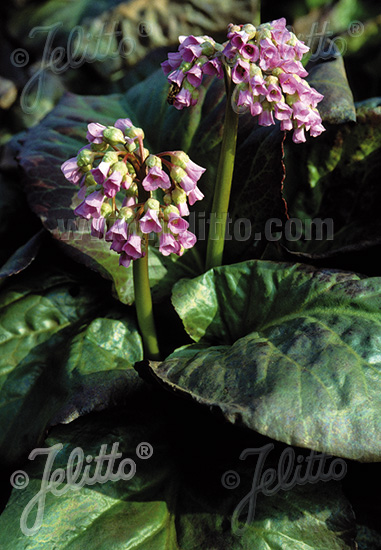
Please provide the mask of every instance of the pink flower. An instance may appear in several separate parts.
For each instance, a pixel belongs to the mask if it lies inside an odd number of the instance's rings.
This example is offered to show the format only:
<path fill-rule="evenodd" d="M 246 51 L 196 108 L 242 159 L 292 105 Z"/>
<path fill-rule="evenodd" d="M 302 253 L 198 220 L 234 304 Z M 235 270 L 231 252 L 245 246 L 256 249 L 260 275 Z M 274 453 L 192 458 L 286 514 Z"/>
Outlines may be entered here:
<path fill-rule="evenodd" d="M 163 232 L 160 236 L 159 245 L 159 250 L 164 256 L 168 256 L 172 253 L 179 255 L 181 248 L 180 243 L 176 240 L 172 234 Z"/>
<path fill-rule="evenodd" d="M 182 69 L 178 69 L 173 71 L 167 76 L 168 80 L 175 84 L 180 88 L 184 79 L 185 75 L 185 74 Z"/>
<path fill-rule="evenodd" d="M 181 54 L 183 60 L 187 62 L 193 62 L 194 60 L 202 55 L 202 49 L 200 45 L 204 40 L 202 37 L 195 37 L 192 35 L 186 37 L 182 36 L 179 37 L 180 45 L 179 50 Z"/>
<path fill-rule="evenodd" d="M 69 181 L 75 185 L 79 183 L 84 174 L 78 166 L 76 157 L 73 157 L 64 162 L 61 166 L 61 170 L 65 178 Z"/>
<path fill-rule="evenodd" d="M 143 179 L 142 184 L 146 191 L 151 191 L 155 190 L 159 188 L 164 189 L 168 189 L 171 187 L 171 183 L 168 174 L 163 170 L 157 166 L 152 166 L 154 167 L 149 168 L 147 176 Z"/>
<path fill-rule="evenodd" d="M 168 227 L 172 233 L 177 235 L 178 234 L 182 233 L 189 228 L 189 223 L 185 220 L 179 216 L 172 212 L 169 216 Z"/>
<path fill-rule="evenodd" d="M 280 127 L 282 131 L 288 131 L 293 129 L 293 127 L 294 127 L 292 122 L 291 119 L 284 119 L 286 120 L 281 120 L 281 124 Z"/>
<path fill-rule="evenodd" d="M 104 192 L 107 197 L 112 198 L 116 196 L 117 192 L 121 191 L 120 190 L 121 182 L 123 177 L 121 173 L 117 171 L 116 171 L 111 174 L 103 184 Z"/>
<path fill-rule="evenodd" d="M 105 223 L 105 217 L 101 216 L 97 218 L 93 218 L 91 224 L 91 236 L 101 239 L 102 239 L 104 235 Z"/>
<path fill-rule="evenodd" d="M 162 227 L 160 222 L 158 218 L 158 212 L 155 210 L 148 208 L 148 209 L 144 216 L 140 219 L 139 224 L 140 229 L 143 233 L 148 234 L 152 232 L 158 233 L 162 231 Z"/>
<path fill-rule="evenodd" d="M 201 200 L 205 197 L 204 196 L 203 194 L 197 186 L 194 189 L 189 192 L 188 196 L 189 204 L 192 206 L 196 201 Z M 181 215 L 185 215 L 180 211 L 180 208 L 179 210 Z M 189 215 L 189 210 L 188 213 Z M 179 208 L 179 204 L 178 207 Z"/>
<path fill-rule="evenodd" d="M 292 113 L 292 109 L 285 102 L 279 101 L 281 102 L 276 102 L 274 105 L 275 116 L 278 120 L 282 120 L 291 119 Z M 292 123 L 291 126 L 292 128 Z"/>
<path fill-rule="evenodd" d="M 266 100 L 270 102 L 278 102 L 283 100 L 283 97 L 281 89 L 275 84 L 269 84 L 267 89 Z"/>
<path fill-rule="evenodd" d="M 245 44 L 241 47 L 239 51 L 242 56 L 243 57 L 251 62 L 255 62 L 258 60 L 259 56 L 259 50 L 257 46 L 249 43 L 250 44 Z"/>
<path fill-rule="evenodd" d="M 128 237 L 128 225 L 124 219 L 117 219 L 111 227 L 107 232 L 105 236 L 105 240 L 115 242 L 113 241 L 125 242 Z"/>
<path fill-rule="evenodd" d="M 265 80 L 259 75 L 254 75 L 249 81 L 254 96 L 262 95 L 266 95 L 267 93 L 267 89 L 265 84 Z"/>
<path fill-rule="evenodd" d="M 131 259 L 138 259 L 144 256 L 144 254 L 141 249 L 141 238 L 139 235 L 135 234 L 131 234 L 128 238 L 127 242 L 124 245 L 122 249 Z"/>
<path fill-rule="evenodd" d="M 87 140 L 92 143 L 99 144 L 101 144 L 103 140 L 103 132 L 106 128 L 105 126 L 99 123 L 90 123 L 88 126 L 88 130 L 86 136 Z"/>
<path fill-rule="evenodd" d="M 301 143 L 306 141 L 306 140 L 303 127 L 299 127 L 301 128 L 296 128 L 294 131 L 292 140 L 296 143 Z"/>
<path fill-rule="evenodd" d="M 264 71 L 271 70 L 279 66 L 280 62 L 280 55 L 278 49 L 268 37 L 260 41 L 260 59 L 259 64 L 260 68 Z"/>
<path fill-rule="evenodd" d="M 179 184 L 183 190 L 187 193 L 187 196 L 196 186 L 196 181 L 192 178 L 189 176 L 187 175 L 183 177 Z"/>
<path fill-rule="evenodd" d="M 123 266 L 127 268 L 129 267 L 133 258 L 124 252 L 121 252 L 119 258 L 119 265 Z"/>
<path fill-rule="evenodd" d="M 284 93 L 291 94 L 291 95 L 297 92 L 299 95 L 305 89 L 305 85 L 292 74 L 284 73 L 279 75 L 279 82 Z"/>
<path fill-rule="evenodd" d="M 184 108 L 184 107 L 188 107 L 191 106 L 192 102 L 192 98 L 191 93 L 189 90 L 182 88 L 178 94 L 177 94 L 173 104 L 176 109 L 180 110 Z"/>
<path fill-rule="evenodd" d="M 206 170 L 206 169 L 199 165 L 198 165 L 191 160 L 189 159 L 190 160 L 186 163 L 185 170 L 188 176 L 196 182 L 199 180 L 202 175 Z"/>
<path fill-rule="evenodd" d="M 237 84 L 241 83 L 242 82 L 247 82 L 249 78 L 250 69 L 250 65 L 249 62 L 242 59 L 238 59 L 234 66 L 232 70 L 232 81 Z"/>
<path fill-rule="evenodd" d="M 218 58 L 213 58 L 204 64 L 202 68 L 204 74 L 207 75 L 215 75 L 220 79 L 224 78 L 223 68 L 221 60 Z"/>
<path fill-rule="evenodd" d="M 133 125 L 130 119 L 128 118 L 124 118 L 126 119 L 119 119 L 115 122 L 114 127 L 121 130 L 124 133 L 126 129 L 131 128 Z"/>
<path fill-rule="evenodd" d="M 81 204 L 77 206 L 74 212 L 75 215 L 86 219 L 90 219 L 92 217 L 99 217 L 101 214 L 101 209 L 104 199 L 104 195 L 102 191 L 95 191 L 87 196 Z"/>
<path fill-rule="evenodd" d="M 252 116 L 256 116 L 262 113 L 263 109 L 262 104 L 258 101 L 254 101 L 250 106 L 250 112 Z"/>
<path fill-rule="evenodd" d="M 177 69 L 180 65 L 182 61 L 182 57 L 180 52 L 172 52 L 168 53 L 168 59 L 162 63 L 161 62 L 161 66 L 165 74 L 169 74 L 173 69 Z"/>
<path fill-rule="evenodd" d="M 107 177 L 110 169 L 111 164 L 106 162 L 101 161 L 99 165 L 95 168 L 91 170 L 91 172 L 97 184 L 102 185 Z"/>
<path fill-rule="evenodd" d="M 196 64 L 192 67 L 192 68 L 187 71 L 186 76 L 187 80 L 192 86 L 197 87 L 201 84 L 203 76 L 203 72 L 200 66 Z"/>
<path fill-rule="evenodd" d="M 287 60 L 282 62 L 281 62 L 279 66 L 287 73 L 292 73 L 297 75 L 300 77 L 304 77 L 308 75 L 308 73 L 304 68 L 300 61 L 294 60 Z"/>
<path fill-rule="evenodd" d="M 136 203 L 136 198 L 133 196 L 129 196 L 131 197 L 127 197 L 123 200 L 122 207 L 135 207 Z"/>
<path fill-rule="evenodd" d="M 274 120 L 272 111 L 267 110 L 263 110 L 259 115 L 258 120 L 258 124 L 264 126 L 269 126 L 273 124 L 274 124 Z"/>
<path fill-rule="evenodd" d="M 192 232 L 188 231 L 185 231 L 179 235 L 178 240 L 179 243 L 183 248 L 188 249 L 192 248 L 195 244 L 197 242 L 197 238 L 196 237 Z"/>
<path fill-rule="evenodd" d="M 295 47 L 294 45 L 295 52 L 297 59 L 301 60 L 304 54 L 308 52 L 310 48 L 305 44 L 299 40 L 297 38 L 296 43 Z"/>
<path fill-rule="evenodd" d="M 190 212 L 188 207 L 187 202 L 181 202 L 176 204 L 177 207 L 181 216 L 188 216 Z"/>

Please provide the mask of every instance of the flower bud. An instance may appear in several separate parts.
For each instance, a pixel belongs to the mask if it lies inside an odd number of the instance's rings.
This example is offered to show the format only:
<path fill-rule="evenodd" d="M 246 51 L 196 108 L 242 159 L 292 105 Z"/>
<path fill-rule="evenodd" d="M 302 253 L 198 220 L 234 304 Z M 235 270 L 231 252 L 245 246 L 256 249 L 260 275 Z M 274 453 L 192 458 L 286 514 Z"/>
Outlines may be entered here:
<path fill-rule="evenodd" d="M 278 85 L 279 82 L 277 77 L 276 76 L 268 75 L 265 79 L 267 85 L 272 85 L 270 84 L 277 85 Z"/>
<path fill-rule="evenodd" d="M 96 191 L 97 186 L 96 184 L 94 185 L 85 186 L 87 187 L 86 190 L 86 197 L 95 191 Z"/>
<path fill-rule="evenodd" d="M 248 40 L 250 40 L 254 38 L 256 33 L 256 29 L 255 26 L 249 23 L 250 24 L 244 24 L 242 28 L 242 30 L 248 34 L 249 36 Z"/>
<path fill-rule="evenodd" d="M 113 210 L 111 205 L 108 203 L 110 202 L 104 201 L 101 207 L 101 216 L 106 217 L 107 217 L 112 214 Z"/>
<path fill-rule="evenodd" d="M 133 141 L 129 141 L 131 142 L 127 142 L 125 146 L 128 152 L 132 153 L 139 149 L 138 148 L 137 144 Z"/>
<path fill-rule="evenodd" d="M 162 162 L 160 158 L 154 155 L 150 155 L 145 159 L 145 163 L 148 168 L 151 168 L 155 166 L 162 168 Z"/>
<path fill-rule="evenodd" d="M 126 165 L 123 161 L 119 161 L 112 164 L 111 169 L 111 173 L 118 172 L 119 172 L 124 176 L 126 175 L 128 171 Z"/>
<path fill-rule="evenodd" d="M 165 193 L 163 197 L 163 201 L 165 205 L 170 205 L 172 202 L 172 197 L 171 193 Z"/>
<path fill-rule="evenodd" d="M 91 143 L 91 150 L 95 152 L 103 152 L 108 150 L 109 146 L 107 143 L 103 142 L 99 144 L 93 143 Z"/>
<path fill-rule="evenodd" d="M 197 59 L 195 63 L 201 67 L 206 63 L 210 60 L 209 59 L 206 55 L 202 55 Z"/>
<path fill-rule="evenodd" d="M 229 24 L 228 27 L 228 32 L 231 33 L 240 32 L 241 30 L 241 26 L 239 25 Z"/>
<path fill-rule="evenodd" d="M 88 187 L 92 186 L 96 186 L 97 184 L 91 172 L 87 172 L 85 178 L 85 185 Z"/>
<path fill-rule="evenodd" d="M 128 162 L 127 161 L 126 165 L 128 172 L 133 178 L 134 176 L 135 178 L 136 174 L 135 170 L 132 164 Z"/>
<path fill-rule="evenodd" d="M 249 70 L 250 77 L 258 76 L 263 77 L 263 75 L 262 71 L 259 66 L 254 63 L 250 63 L 250 72 Z"/>
<path fill-rule="evenodd" d="M 93 167 L 92 164 L 87 164 L 89 165 L 83 166 L 81 167 L 81 171 L 85 173 L 89 172 Z"/>
<path fill-rule="evenodd" d="M 121 207 L 119 211 L 118 218 L 123 219 L 129 224 L 135 219 L 135 213 L 133 209 L 129 207 Z"/>
<path fill-rule="evenodd" d="M 185 203 L 187 199 L 187 197 L 186 193 L 183 189 L 179 188 L 176 187 L 172 192 L 172 199 L 175 204 L 176 205 L 181 203 Z"/>
<path fill-rule="evenodd" d="M 185 78 L 182 83 L 182 88 L 188 90 L 192 93 L 195 89 L 195 86 L 194 86 Z"/>
<path fill-rule="evenodd" d="M 125 135 L 130 139 L 135 139 L 141 137 L 139 138 L 144 139 L 144 131 L 140 128 L 133 126 L 130 128 L 126 129 Z"/>
<path fill-rule="evenodd" d="M 298 92 L 293 93 L 295 94 L 286 94 L 286 103 L 290 106 L 291 106 L 296 102 L 300 100 L 300 98 Z"/>
<path fill-rule="evenodd" d="M 94 158 L 94 154 L 88 149 L 84 149 L 78 153 L 77 158 L 77 165 L 80 167 L 84 167 L 92 164 Z"/>
<path fill-rule="evenodd" d="M 131 183 L 131 184 L 126 192 L 126 197 L 137 196 L 138 194 L 138 187 L 136 183 L 135 182 Z"/>
<path fill-rule="evenodd" d="M 214 46 L 210 41 L 206 41 L 201 44 L 202 54 L 208 56 L 210 56 L 214 54 L 215 50 Z"/>
<path fill-rule="evenodd" d="M 180 70 L 184 72 L 188 71 L 192 66 L 192 63 L 190 62 L 182 61 L 179 67 L 179 71 Z"/>
<path fill-rule="evenodd" d="M 179 166 L 184 169 L 186 168 L 187 162 L 188 164 L 190 159 L 189 157 L 185 152 L 181 151 L 176 151 L 175 155 L 171 155 L 171 160 L 174 165 Z"/>
<path fill-rule="evenodd" d="M 113 146 L 115 146 L 119 144 L 120 143 L 124 143 L 125 141 L 124 135 L 122 131 L 121 130 L 111 126 L 108 126 L 103 132 L 103 140 Z"/>
<path fill-rule="evenodd" d="M 160 209 L 160 203 L 158 200 L 151 198 L 149 198 L 146 202 L 144 206 L 144 210 L 146 213 L 148 209 L 159 211 Z"/>
<path fill-rule="evenodd" d="M 167 223 L 171 214 L 176 214 L 176 216 L 179 216 L 180 214 L 178 208 L 174 205 L 168 205 L 163 211 L 164 219 Z"/>
<path fill-rule="evenodd" d="M 277 76 L 275 77 L 279 77 L 279 75 L 284 73 L 284 71 L 279 67 L 277 67 L 272 70 L 272 75 Z"/>
<path fill-rule="evenodd" d="M 269 28 L 263 27 L 262 28 L 262 24 L 258 29 L 255 35 L 255 39 L 259 42 L 259 41 L 267 38 L 271 40 L 272 36 L 271 37 L 271 32 Z"/>
<path fill-rule="evenodd" d="M 170 172 L 170 176 L 175 183 L 180 184 L 182 181 L 187 175 L 184 169 L 179 166 L 173 166 Z"/>
<path fill-rule="evenodd" d="M 109 164 L 113 164 L 117 162 L 118 162 L 119 158 L 116 152 L 114 151 L 108 151 L 110 152 L 106 152 L 102 159 L 102 161 L 107 163 Z"/>

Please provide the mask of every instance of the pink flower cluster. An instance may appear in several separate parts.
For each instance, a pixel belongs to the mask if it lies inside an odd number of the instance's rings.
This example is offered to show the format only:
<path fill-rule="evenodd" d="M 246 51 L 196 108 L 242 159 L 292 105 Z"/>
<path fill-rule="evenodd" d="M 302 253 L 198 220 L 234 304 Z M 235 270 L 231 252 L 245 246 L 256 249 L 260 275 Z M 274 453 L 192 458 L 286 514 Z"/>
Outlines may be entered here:
<path fill-rule="evenodd" d="M 197 103 L 198 90 L 204 74 L 215 74 L 218 78 L 222 78 L 225 70 L 234 84 L 233 99 L 233 107 L 240 112 L 247 110 L 254 116 L 258 116 L 258 124 L 268 126 L 275 123 L 274 118 L 280 121 L 281 130 L 293 130 L 293 141 L 299 143 L 306 140 L 305 131 L 315 138 L 325 130 L 316 105 L 324 98 L 303 79 L 308 74 L 301 62 L 302 57 L 309 49 L 303 42 L 299 41 L 293 33 L 287 29 L 285 18 L 261 25 L 257 28 L 250 24 L 237 26 L 229 24 L 227 37 L 228 41 L 221 45 L 216 43 L 210 37 L 180 37 L 179 52 L 168 55 L 168 60 L 161 64 L 176 93 L 171 101 L 178 110 Z"/>
<path fill-rule="evenodd" d="M 188 230 L 189 224 L 183 217 L 189 215 L 188 201 L 190 206 L 204 197 L 197 184 L 205 169 L 195 163 L 182 151 L 169 151 L 152 156 L 143 144 L 144 133 L 142 129 L 134 127 L 129 119 L 118 119 L 113 126 L 107 126 L 97 123 L 89 123 L 87 137 L 89 143 L 79 151 L 76 157 L 71 158 L 62 164 L 61 169 L 66 179 L 72 183 L 80 186 L 78 197 L 82 200 L 73 212 L 78 216 L 91 221 L 91 235 L 111 243 L 110 248 L 120 255 L 119 264 L 128 267 L 131 261 L 145 256 L 149 234 L 156 234 L 160 252 L 166 256 L 172 253 L 182 255 L 185 249 L 193 247 L 196 241 L 196 236 Z"/>

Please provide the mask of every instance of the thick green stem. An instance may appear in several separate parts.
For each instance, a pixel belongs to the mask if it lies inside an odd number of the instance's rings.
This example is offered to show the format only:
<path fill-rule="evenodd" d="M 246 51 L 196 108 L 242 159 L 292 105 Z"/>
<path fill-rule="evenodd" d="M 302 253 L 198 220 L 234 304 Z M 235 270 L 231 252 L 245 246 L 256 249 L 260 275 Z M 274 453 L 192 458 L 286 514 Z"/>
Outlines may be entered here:
<path fill-rule="evenodd" d="M 146 359 L 155 360 L 159 360 L 160 356 L 154 321 L 151 295 L 149 282 L 148 269 L 148 246 L 147 248 L 146 255 L 139 259 L 133 261 L 133 275 L 135 299 L 136 308 L 139 328 L 143 341 L 144 350 Z"/>
<path fill-rule="evenodd" d="M 237 138 L 238 118 L 238 113 L 233 109 L 231 100 L 233 88 L 230 76 L 230 74 L 226 74 L 225 82 L 227 90 L 226 105 L 223 137 L 217 173 L 216 185 L 215 189 L 211 214 L 206 257 L 206 270 L 222 265 L 226 226 L 232 180 L 234 165 Z"/>

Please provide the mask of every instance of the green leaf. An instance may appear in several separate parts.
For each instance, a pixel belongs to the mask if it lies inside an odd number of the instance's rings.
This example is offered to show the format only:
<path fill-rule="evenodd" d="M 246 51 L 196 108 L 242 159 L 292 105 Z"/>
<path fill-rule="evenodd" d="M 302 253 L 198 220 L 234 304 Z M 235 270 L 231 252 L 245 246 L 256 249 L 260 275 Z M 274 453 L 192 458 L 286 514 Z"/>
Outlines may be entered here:
<path fill-rule="evenodd" d="M 48 274 L 35 280 L 25 279 L 3 289 L 0 295 L 0 444 L 2 462 L 8 464 L 20 459 L 40 440 L 47 426 L 54 421 L 65 421 L 91 410 L 104 408 L 138 383 L 138 377 L 133 368 L 134 363 L 142 359 L 142 344 L 134 322 L 120 312 L 111 310 L 105 315 L 96 317 L 96 313 L 102 311 L 105 301 L 91 285 L 83 286 L 66 276 Z"/>
<path fill-rule="evenodd" d="M 22 246 L 16 250 L 3 266 L 0 269 L 0 280 L 20 272 L 29 266 L 35 259 L 45 235 L 45 230 L 42 229 L 37 233 Z"/>
<path fill-rule="evenodd" d="M 28 536 L 22 533 L 20 526 L 32 528 L 36 515 L 36 505 L 27 518 L 22 516 L 27 504 L 40 492 L 46 457 L 37 455 L 33 461 L 23 466 L 29 477 L 28 488 L 14 490 L 7 506 L 0 517 L 3 550 L 38 550 L 47 540 L 56 550 L 92 548 L 100 550 L 112 549 L 199 550 L 239 550 L 243 548 L 301 550 L 310 547 L 316 550 L 347 550 L 355 548 L 353 541 L 353 513 L 336 482 L 310 484 L 287 491 L 281 491 L 270 497 L 259 494 L 253 517 L 247 519 L 248 511 L 243 509 L 235 528 L 243 529 L 240 534 L 232 530 L 231 518 L 243 497 L 250 493 L 255 468 L 253 456 L 243 461 L 238 459 L 246 444 L 242 438 L 238 441 L 226 432 L 226 426 L 207 420 L 202 423 L 197 416 L 184 422 L 197 430 L 183 432 L 184 418 L 178 423 L 169 410 L 165 410 L 165 399 L 160 401 L 147 392 L 128 408 L 99 416 L 92 415 L 53 429 L 44 447 L 60 446 L 52 469 L 74 467 L 72 452 L 81 448 L 87 461 L 79 465 L 82 479 L 85 463 L 90 476 L 94 475 L 95 457 L 110 452 L 114 444 L 121 456 L 113 461 L 112 471 L 116 473 L 122 460 L 133 459 L 137 471 L 132 478 L 85 485 L 79 490 L 68 490 L 59 496 L 46 494 L 40 528 Z M 233 491 L 222 486 L 221 476 L 232 468 L 240 474 L 240 486 Z M 149 458 L 139 454 L 140 443 L 150 444 L 154 454 Z M 266 462 L 266 468 L 276 466 L 279 451 L 273 451 Z M 127 463 L 124 468 L 126 475 L 131 471 Z M 105 474 L 106 460 L 101 471 Z M 250 443 L 258 443 L 251 436 Z M 200 436 L 205 443 L 200 447 Z"/>
<path fill-rule="evenodd" d="M 381 108 L 378 100 L 370 100 L 357 106 L 357 123 L 333 127 L 315 141 L 302 146 L 296 151 L 291 145 L 286 152 L 289 179 L 286 178 L 285 187 L 291 217 L 297 217 L 303 220 L 331 220 L 334 230 L 331 239 L 327 239 L 327 232 L 323 233 L 322 238 L 315 237 L 293 241 L 283 241 L 288 249 L 321 257 L 333 257 L 347 252 L 353 259 L 353 252 L 365 250 L 380 243 L 380 225 L 377 205 L 380 200 L 380 189 L 378 183 L 378 175 L 381 168 L 380 158 L 381 142 Z M 364 269 L 364 261 L 360 261 L 357 269 Z"/>
<path fill-rule="evenodd" d="M 30 211 L 27 204 L 26 198 L 19 184 L 19 172 L 14 173 L 10 170 L 7 172 L 6 169 L 0 174 L 0 237 L 1 241 L 0 258 L 0 265 L 3 266 L 19 248 L 24 246 L 41 228 L 39 221 Z M 17 223 L 17 220 L 22 218 L 23 223 Z M 12 150 L 9 154 L 13 154 Z"/>
<path fill-rule="evenodd" d="M 153 374 L 172 388 L 194 397 L 197 401 L 218 408 L 230 422 L 241 424 L 277 440 L 362 461 L 378 461 L 381 454 L 381 424 L 378 412 L 381 405 L 380 396 L 381 278 L 362 278 L 352 273 L 317 269 L 299 264 L 285 264 L 261 261 L 252 261 L 214 269 L 193 280 L 182 280 L 175 284 L 172 301 L 188 333 L 198 344 L 177 350 L 158 367 L 152 367 Z"/>
<path fill-rule="evenodd" d="M 326 42 L 320 46 L 322 52 L 316 62 L 308 64 L 306 68 L 309 73 L 307 79 L 310 85 L 315 88 L 318 92 L 324 95 L 323 99 L 318 105 L 318 109 L 324 123 L 339 124 L 350 121 L 356 121 L 356 115 L 352 92 L 349 86 L 347 78 L 343 59 L 339 53 L 335 44 L 326 38 Z M 326 54 L 324 59 L 324 53 L 328 46 L 328 59 Z"/>

